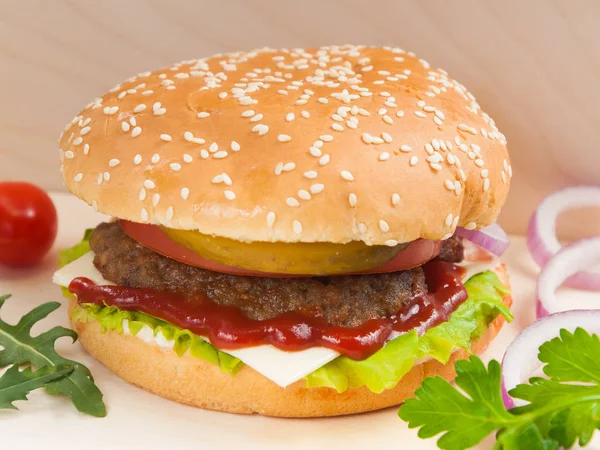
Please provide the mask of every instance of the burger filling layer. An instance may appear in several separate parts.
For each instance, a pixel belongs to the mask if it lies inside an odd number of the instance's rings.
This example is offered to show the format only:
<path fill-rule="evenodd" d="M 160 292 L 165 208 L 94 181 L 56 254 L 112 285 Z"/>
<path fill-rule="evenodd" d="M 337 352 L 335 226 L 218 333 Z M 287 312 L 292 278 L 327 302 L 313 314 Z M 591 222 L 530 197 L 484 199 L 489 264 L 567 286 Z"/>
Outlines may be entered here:
<path fill-rule="evenodd" d="M 222 370 L 234 373 L 244 364 L 234 356 L 255 346 L 266 347 L 275 346 L 290 362 L 304 358 L 310 353 L 313 360 L 310 372 L 302 373 L 309 386 L 326 386 L 342 391 L 350 387 L 366 386 L 376 392 L 393 387 L 420 358 L 434 358 L 444 363 L 455 349 L 469 347 L 472 340 L 478 337 L 496 315 L 501 314 L 510 319 L 510 311 L 501 303 L 506 291 L 492 270 L 479 274 L 462 283 L 463 271 L 453 264 L 463 260 L 463 247 L 458 237 L 446 240 L 437 259 L 415 269 L 383 274 L 298 278 L 263 278 L 224 274 L 187 265 L 153 252 L 127 236 L 116 222 L 97 226 L 90 239 L 63 253 L 63 263 L 67 263 L 87 252 L 91 247 L 94 265 L 102 281 L 116 286 L 102 286 L 84 278 L 75 278 L 70 284 L 70 292 L 76 293 L 80 304 L 73 312 L 75 321 L 99 321 L 103 329 L 130 333 L 172 346 L 178 354 L 190 354 L 219 364 Z M 283 386 L 297 380 L 291 378 L 277 383 Z"/>

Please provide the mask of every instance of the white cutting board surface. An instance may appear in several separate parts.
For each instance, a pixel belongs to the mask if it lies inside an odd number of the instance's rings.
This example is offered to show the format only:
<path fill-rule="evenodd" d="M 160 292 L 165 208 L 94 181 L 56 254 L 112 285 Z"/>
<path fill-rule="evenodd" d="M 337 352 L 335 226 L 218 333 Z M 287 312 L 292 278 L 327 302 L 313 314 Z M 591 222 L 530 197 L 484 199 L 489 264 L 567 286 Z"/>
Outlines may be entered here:
<path fill-rule="evenodd" d="M 22 449 L 100 450 L 127 449 L 255 449 L 345 449 L 386 448 L 420 450 L 436 449 L 435 440 L 420 440 L 415 430 L 410 430 L 397 416 L 397 407 L 375 412 L 346 417 L 318 419 L 275 419 L 256 416 L 234 415 L 196 409 L 163 399 L 126 383 L 85 353 L 81 347 L 63 338 L 58 341 L 57 350 L 66 357 L 80 361 L 89 367 L 103 393 L 108 412 L 107 417 L 100 419 L 79 414 L 65 398 L 47 396 L 42 391 L 31 394 L 29 402 L 16 402 L 21 411 L 0 411 L 0 446 L 8 449 L 12 443 Z M 0 267 L 0 294 L 13 293 L 2 311 L 2 318 L 11 323 L 37 305 L 49 301 L 58 301 L 64 304 L 59 288 L 51 283 L 51 276 L 56 267 L 58 249 L 72 245 L 79 241 L 85 228 L 92 227 L 105 218 L 74 197 L 57 193 L 53 197 L 59 213 L 59 234 L 54 248 L 39 268 L 15 271 Z M 511 248 L 503 258 L 508 267 L 513 287 L 515 321 L 504 328 L 485 354 L 485 358 L 501 358 L 504 350 L 516 334 L 534 318 L 534 293 L 537 268 L 530 257 L 522 237 L 513 237 Z M 600 294 L 565 289 L 560 295 L 571 305 L 575 301 L 583 306 L 600 305 Z M 55 325 L 69 326 L 64 305 L 33 329 L 35 334 Z M 478 449 L 490 449 L 494 440 L 488 439 Z"/>

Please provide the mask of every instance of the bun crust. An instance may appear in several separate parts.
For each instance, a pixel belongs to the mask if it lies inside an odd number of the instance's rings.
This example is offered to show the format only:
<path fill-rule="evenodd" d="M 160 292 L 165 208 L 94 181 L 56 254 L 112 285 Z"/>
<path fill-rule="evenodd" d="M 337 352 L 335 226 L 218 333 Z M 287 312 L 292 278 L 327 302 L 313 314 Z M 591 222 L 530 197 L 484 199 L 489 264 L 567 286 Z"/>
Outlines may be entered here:
<path fill-rule="evenodd" d="M 174 401 L 206 409 L 247 414 L 257 413 L 263 415 L 281 417 L 320 417 L 352 414 L 376 410 L 400 404 L 407 398 L 412 397 L 424 378 L 437 375 L 449 380 L 455 378 L 454 361 L 469 357 L 464 349 L 454 352 L 446 366 L 432 359 L 416 366 L 392 389 L 376 394 L 366 388 L 350 389 L 340 394 L 329 388 L 306 388 L 303 379 L 286 388 L 281 388 L 246 365 L 234 376 L 222 373 L 217 365 L 186 355 L 179 357 L 173 352 L 145 342 L 137 337 L 113 332 L 101 333 L 98 322 L 81 323 L 73 321 L 72 325 L 79 335 L 79 340 L 87 352 L 125 380 L 144 389 Z M 502 327 L 505 319 L 499 315 L 479 340 L 473 343 L 471 350 L 475 355 L 483 352 Z M 502 266 L 496 270 L 504 283 L 508 285 L 506 269 Z M 509 307 L 512 303 L 512 296 L 506 295 L 503 302 Z M 75 307 L 75 300 L 71 300 L 70 308 Z"/>
<path fill-rule="evenodd" d="M 504 136 L 462 85 L 402 49 L 345 46 L 299 50 L 261 50 L 188 61 L 152 72 L 138 74 L 88 105 L 66 128 L 60 140 L 61 168 L 67 189 L 103 213 L 137 222 L 158 224 L 177 229 L 195 229 L 203 233 L 245 241 L 345 243 L 351 241 L 392 245 L 421 238 L 438 239 L 450 236 L 456 227 L 481 228 L 495 221 L 506 198 L 512 173 Z"/>

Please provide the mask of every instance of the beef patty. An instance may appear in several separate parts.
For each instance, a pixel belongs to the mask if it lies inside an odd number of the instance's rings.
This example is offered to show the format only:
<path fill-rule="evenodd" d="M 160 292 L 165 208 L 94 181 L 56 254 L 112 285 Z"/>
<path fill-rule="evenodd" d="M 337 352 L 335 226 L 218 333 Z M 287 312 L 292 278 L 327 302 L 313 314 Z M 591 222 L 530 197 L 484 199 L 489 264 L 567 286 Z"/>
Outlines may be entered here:
<path fill-rule="evenodd" d="M 121 286 L 169 291 L 189 295 L 203 295 L 217 304 L 237 307 L 250 319 L 262 321 L 289 311 L 325 319 L 329 324 L 351 327 L 359 326 L 369 319 L 388 317 L 399 311 L 403 304 L 415 296 L 427 291 L 423 269 L 419 267 L 394 273 L 324 277 L 289 278 L 265 278 L 223 274 L 187 265 L 171 259 L 148 249 L 126 235 L 117 222 L 100 224 L 94 231 L 90 240 L 91 249 L 95 252 L 94 264 L 104 278 Z M 462 259 L 462 244 L 459 238 L 447 240 L 440 255 L 446 261 L 457 262 Z"/>

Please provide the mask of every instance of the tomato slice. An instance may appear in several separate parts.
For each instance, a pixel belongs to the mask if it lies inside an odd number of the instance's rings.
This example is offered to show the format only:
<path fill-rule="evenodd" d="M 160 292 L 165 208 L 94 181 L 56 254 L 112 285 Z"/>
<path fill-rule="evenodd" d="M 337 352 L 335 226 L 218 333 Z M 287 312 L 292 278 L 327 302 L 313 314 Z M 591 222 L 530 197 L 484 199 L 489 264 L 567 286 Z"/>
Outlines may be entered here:
<path fill-rule="evenodd" d="M 123 220 L 119 220 L 120 226 L 127 235 L 144 246 L 171 259 L 190 265 L 217 272 L 238 275 L 277 278 L 305 277 L 309 275 L 286 274 L 255 271 L 225 265 L 207 259 L 187 248 L 174 242 L 157 225 L 143 224 Z M 393 272 L 412 268 L 422 265 L 438 255 L 442 245 L 442 241 L 432 241 L 421 239 L 413 242 L 404 250 L 397 254 L 395 258 L 376 268 L 358 273 L 362 274 Z"/>

